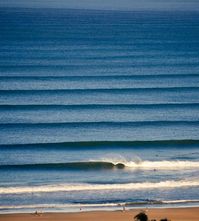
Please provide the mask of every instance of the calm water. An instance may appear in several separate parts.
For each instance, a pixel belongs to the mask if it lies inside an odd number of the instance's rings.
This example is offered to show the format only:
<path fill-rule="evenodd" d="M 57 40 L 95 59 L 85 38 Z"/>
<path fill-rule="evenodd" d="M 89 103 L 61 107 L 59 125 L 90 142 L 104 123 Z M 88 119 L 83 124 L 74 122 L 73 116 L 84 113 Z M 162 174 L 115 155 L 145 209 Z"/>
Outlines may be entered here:
<path fill-rule="evenodd" d="M 0 155 L 0 212 L 34 211 L 36 209 L 43 209 L 47 211 L 79 211 L 80 207 L 84 210 L 121 208 L 117 205 L 124 202 L 128 207 L 145 206 L 188 206 L 199 205 L 199 13 L 186 12 L 123 12 L 71 10 L 7 9 L 0 9 Z"/>

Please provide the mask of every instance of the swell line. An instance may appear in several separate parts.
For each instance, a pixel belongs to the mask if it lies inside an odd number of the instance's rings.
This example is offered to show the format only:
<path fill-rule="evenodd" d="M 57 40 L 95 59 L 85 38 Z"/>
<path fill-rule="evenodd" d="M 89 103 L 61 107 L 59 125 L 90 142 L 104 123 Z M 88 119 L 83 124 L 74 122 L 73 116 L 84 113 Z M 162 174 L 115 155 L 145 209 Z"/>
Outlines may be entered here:
<path fill-rule="evenodd" d="M 101 93 L 119 93 L 138 92 L 142 92 L 159 91 L 163 92 L 174 91 L 186 91 L 199 90 L 199 87 L 155 87 L 153 88 L 149 87 L 145 87 L 147 88 L 106 88 L 100 89 L 102 88 L 92 89 L 55 89 L 57 90 L 51 89 L 53 90 L 49 89 L 40 90 L 42 89 L 35 90 L 29 89 L 25 90 L 21 89 L 13 90 L 0 90 L 0 94 L 17 94 L 15 93 L 22 94 L 28 94 L 55 93 L 84 93 L 82 92 L 89 93 L 94 93 L 92 92 Z"/>
<path fill-rule="evenodd" d="M 28 144 L 30 143 L 24 144 L 0 144 L 0 148 L 39 148 L 37 147 L 46 148 L 55 148 L 53 147 L 60 148 L 82 148 L 80 149 L 89 148 L 100 148 L 107 147 L 105 148 L 118 147 L 123 147 L 128 148 L 135 147 L 137 148 L 142 147 L 140 148 L 147 147 L 157 147 L 168 146 L 172 147 L 172 146 L 181 148 L 185 146 L 185 147 L 190 146 L 194 146 L 198 147 L 199 145 L 199 140 L 185 139 L 183 140 L 157 140 L 149 141 L 145 140 L 139 141 L 89 141 L 69 142 L 63 142 L 57 143 L 59 142 L 51 143 L 38 143 Z"/>
<path fill-rule="evenodd" d="M 181 180 L 177 181 L 173 180 L 167 180 L 169 181 L 153 182 L 134 183 L 116 184 L 64 184 L 45 185 L 39 186 L 26 186 L 4 187 L 0 187 L 0 194 L 17 194 L 48 193 L 59 192 L 80 191 L 103 191 L 110 190 L 114 191 L 129 190 L 135 190 L 156 189 L 164 189 L 179 188 L 198 187 L 199 185 L 199 180 Z"/>
<path fill-rule="evenodd" d="M 144 161 L 140 160 L 134 161 L 130 161 L 123 159 L 117 159 L 119 160 L 113 159 L 101 159 L 101 161 L 92 161 L 78 162 L 56 163 L 47 163 L 27 164 L 5 165 L 0 165 L 0 170 L 12 170 L 10 169 L 17 170 L 46 170 L 50 169 L 63 170 L 106 170 L 118 169 L 145 170 L 177 170 L 198 169 L 199 167 L 199 162 L 195 161 L 178 161 L 180 160 L 172 161 L 166 161 L 168 160 L 160 161 Z"/>
<path fill-rule="evenodd" d="M 36 76 L 30 75 L 32 76 L 22 76 L 18 75 L 14 76 L 0 76 L 0 79 L 5 80 L 16 80 L 14 79 L 21 80 L 51 80 L 49 79 L 56 80 L 73 80 L 90 79 L 95 80 L 100 79 L 98 80 L 115 79 L 121 80 L 126 79 L 150 79 L 169 78 L 173 79 L 178 78 L 195 78 L 199 79 L 199 74 L 177 74 L 173 73 L 175 74 L 160 74 L 162 75 L 155 74 L 151 74 L 129 75 L 90 75 L 82 76 L 84 75 L 66 76 Z"/>
<path fill-rule="evenodd" d="M 103 170 L 116 168 L 121 169 L 125 167 L 125 165 L 123 164 L 118 164 L 114 165 L 113 163 L 109 162 L 102 162 L 94 161 L 96 162 L 91 162 L 87 161 L 89 162 L 77 162 L 59 163 L 53 163 L 35 164 L 31 164 L 13 165 L 0 165 L 0 170 L 3 169 L 29 169 L 27 170 L 36 169 L 54 169 L 77 170 L 98 170 L 103 169 L 105 169 Z"/>
<path fill-rule="evenodd" d="M 189 120 L 191 121 L 132 121 L 134 122 L 128 121 L 112 121 L 86 122 L 67 122 L 53 123 L 55 122 L 47 123 L 2 123 L 1 122 L 0 127 L 11 127 L 9 128 L 16 127 L 33 127 L 37 128 L 44 127 L 133 127 L 138 126 L 136 127 L 149 126 L 174 126 L 172 125 L 179 126 L 186 126 L 184 125 L 191 126 L 197 126 L 199 125 L 199 121 L 195 121 Z"/>
<path fill-rule="evenodd" d="M 73 104 L 62 105 L 56 104 L 32 104 L 28 105 L 18 104 L 0 104 L 0 109 L 9 109 L 7 110 L 14 109 L 42 109 L 50 108 L 73 109 L 92 109 L 97 108 L 95 109 L 114 108 L 153 108 L 158 108 L 169 107 L 173 108 L 178 107 L 199 107 L 199 103 L 159 103 L 155 104 Z"/>
<path fill-rule="evenodd" d="M 2 71 L 6 69 L 13 70 L 11 69 L 19 70 L 23 69 L 27 70 L 30 69 L 34 70 L 45 69 L 63 69 L 61 70 L 68 68 L 69 70 L 73 70 L 75 69 L 79 70 L 84 69 L 91 69 L 96 70 L 94 69 L 109 68 L 107 69 L 116 68 L 121 68 L 121 65 L 112 63 L 113 64 L 101 64 L 95 65 L 91 64 L 87 65 L 83 64 L 74 65 L 68 64 L 69 65 L 64 64 L 60 64 L 56 66 L 55 67 L 55 64 L 48 63 L 50 64 L 16 64 L 7 64 L 1 65 L 1 69 Z M 191 67 L 198 68 L 199 66 L 197 62 L 190 62 L 168 63 L 161 62 L 157 63 L 156 64 L 147 62 L 143 63 L 140 62 L 133 65 L 133 68 L 139 68 L 141 67 L 145 68 L 158 67 Z M 128 64 L 122 64 L 123 67 L 128 68 L 132 68 L 132 64 L 130 63 L 131 64 L 126 63 Z M 147 43 L 149 44 L 145 44 L 150 46 L 153 43 Z"/>
<path fill-rule="evenodd" d="M 103 80 L 110 79 L 143 79 L 148 78 L 148 79 L 166 78 L 191 78 L 189 77 L 198 78 L 199 76 L 199 75 L 196 71 L 196 73 L 181 73 L 177 74 L 173 73 L 169 74 L 146 74 L 140 73 L 139 75 L 137 74 L 132 74 L 124 73 L 123 75 L 119 74 L 101 75 L 78 75 L 78 74 L 74 76 L 75 75 L 55 75 L 57 76 L 49 75 L 2 75 L 2 73 L 1 72 L 0 79 L 4 80 L 8 79 L 13 80 L 13 79 L 22 80 L 26 79 L 31 80 L 37 79 L 38 80 L 45 80 L 50 79 L 54 80 L 58 79 L 62 80 L 63 79 L 69 80 L 67 79 L 99 79 L 105 79 Z"/>

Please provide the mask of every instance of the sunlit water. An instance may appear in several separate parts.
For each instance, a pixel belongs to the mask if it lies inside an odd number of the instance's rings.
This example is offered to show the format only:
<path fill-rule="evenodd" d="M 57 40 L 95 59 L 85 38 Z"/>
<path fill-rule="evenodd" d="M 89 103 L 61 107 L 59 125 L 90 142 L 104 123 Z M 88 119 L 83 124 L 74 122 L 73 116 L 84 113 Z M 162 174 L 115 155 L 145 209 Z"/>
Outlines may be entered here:
<path fill-rule="evenodd" d="M 0 212 L 33 211 L 38 208 L 47 211 L 73 211 L 97 209 L 111 209 L 120 208 L 119 204 L 124 204 L 128 207 L 153 206 L 189 206 L 198 205 L 199 199 L 199 74 L 199 14 L 189 12 L 123 12 L 74 10 L 20 9 L 0 9 L 0 166 Z"/>

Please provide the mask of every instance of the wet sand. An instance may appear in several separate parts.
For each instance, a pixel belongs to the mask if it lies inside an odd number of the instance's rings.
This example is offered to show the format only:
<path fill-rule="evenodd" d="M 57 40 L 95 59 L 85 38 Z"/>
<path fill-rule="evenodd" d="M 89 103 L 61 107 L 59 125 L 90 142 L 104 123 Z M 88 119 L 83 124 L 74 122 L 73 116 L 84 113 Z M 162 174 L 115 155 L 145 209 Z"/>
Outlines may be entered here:
<path fill-rule="evenodd" d="M 43 213 L 38 215 L 25 213 L 27 214 L 0 214 L 0 221 L 30 221 L 34 220 L 45 221 L 107 221 L 132 221 L 134 216 L 141 211 L 142 211 L 142 209 L 131 209 L 133 210 L 123 211 L 102 211 L 88 212 L 66 213 Z M 172 221 L 199 221 L 199 207 L 196 207 L 192 208 L 175 208 L 147 209 L 143 210 L 147 213 L 149 220 L 154 219 L 159 220 L 162 218 L 167 218 Z"/>

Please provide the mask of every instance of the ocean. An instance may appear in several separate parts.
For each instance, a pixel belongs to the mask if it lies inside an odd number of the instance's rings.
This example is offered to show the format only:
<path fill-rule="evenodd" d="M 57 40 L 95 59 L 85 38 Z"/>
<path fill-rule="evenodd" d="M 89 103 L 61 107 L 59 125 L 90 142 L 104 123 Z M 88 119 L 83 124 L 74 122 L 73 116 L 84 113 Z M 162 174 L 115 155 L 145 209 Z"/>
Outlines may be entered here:
<path fill-rule="evenodd" d="M 0 213 L 47 211 L 76 211 L 121 209 L 124 204 L 127 208 L 144 207 L 166 207 L 199 206 L 199 16 L 199 12 L 139 11 L 131 12 L 63 9 L 40 9 L 0 8 L 0 158 Z"/>

